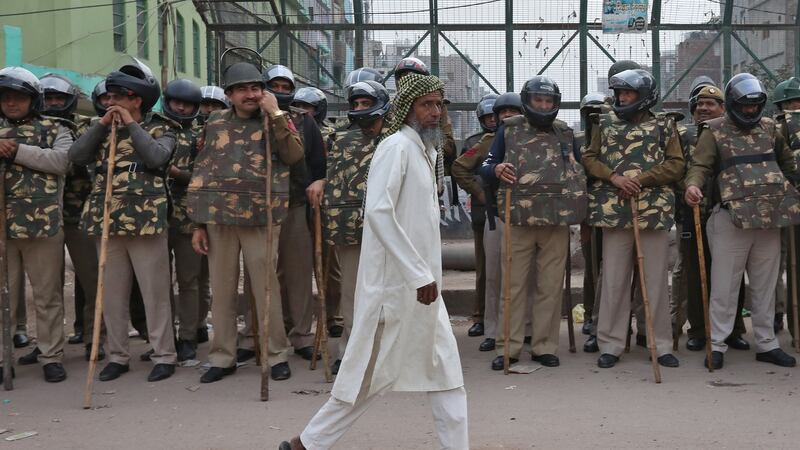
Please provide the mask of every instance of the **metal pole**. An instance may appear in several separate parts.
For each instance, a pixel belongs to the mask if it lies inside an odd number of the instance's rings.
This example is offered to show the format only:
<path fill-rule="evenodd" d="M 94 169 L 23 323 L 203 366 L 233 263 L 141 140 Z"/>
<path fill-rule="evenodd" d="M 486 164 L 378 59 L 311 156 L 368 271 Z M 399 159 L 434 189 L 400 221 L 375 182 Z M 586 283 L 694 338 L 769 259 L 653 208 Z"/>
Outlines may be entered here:
<path fill-rule="evenodd" d="M 439 76 L 439 42 L 438 19 L 438 0 L 429 0 L 429 8 L 431 29 L 430 30 L 430 53 L 431 57 L 430 66 L 431 75 Z"/>
<path fill-rule="evenodd" d="M 658 27 L 661 21 L 661 0 L 654 0 L 651 17 L 652 65 L 652 73 L 660 90 L 662 89 L 661 78 L 661 65 L 660 42 L 660 33 Z"/>
<path fill-rule="evenodd" d="M 355 56 L 354 67 L 359 68 L 364 66 L 364 15 L 363 0 L 353 0 L 355 28 Z"/>
<path fill-rule="evenodd" d="M 513 33 L 514 29 L 513 18 L 513 0 L 505 0 L 505 42 L 506 52 L 505 56 L 506 62 L 506 90 L 509 92 L 513 92 L 515 88 L 514 83 L 514 58 Z"/>
<path fill-rule="evenodd" d="M 732 23 L 733 0 L 726 0 L 724 12 L 722 29 L 723 39 L 723 85 L 729 81 L 732 75 L 732 68 L 733 64 L 732 59 L 731 41 Z"/>
<path fill-rule="evenodd" d="M 797 1 L 797 9 L 795 17 L 795 27 L 793 31 L 794 35 L 795 65 L 794 75 L 797 77 L 800 77 L 800 1 Z"/>
<path fill-rule="evenodd" d="M 279 39 L 279 60 L 281 65 L 289 66 L 289 56 L 288 47 L 289 43 L 287 35 L 289 31 L 286 27 L 285 20 L 281 20 L 281 24 L 278 25 Z M 280 5 L 281 13 L 282 17 L 286 17 L 286 4 L 285 0 L 280 0 Z"/>
<path fill-rule="evenodd" d="M 588 0 L 581 0 L 580 4 L 579 21 L 580 19 L 579 32 L 580 30 L 579 45 L 580 75 L 580 98 L 582 99 L 588 92 L 588 43 L 587 39 L 588 31 L 587 21 L 588 7 Z M 583 124 L 583 129 L 586 129 L 586 123 Z"/>

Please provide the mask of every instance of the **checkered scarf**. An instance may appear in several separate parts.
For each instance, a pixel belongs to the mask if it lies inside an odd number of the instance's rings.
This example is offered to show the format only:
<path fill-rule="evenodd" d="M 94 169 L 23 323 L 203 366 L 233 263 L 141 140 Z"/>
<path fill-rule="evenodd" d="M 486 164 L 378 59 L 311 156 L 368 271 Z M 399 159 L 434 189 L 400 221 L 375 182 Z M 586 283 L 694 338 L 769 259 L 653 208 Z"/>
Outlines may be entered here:
<path fill-rule="evenodd" d="M 414 101 L 418 98 L 438 91 L 444 95 L 444 84 L 438 77 L 431 75 L 428 76 L 414 73 L 410 73 L 403 76 L 398 82 L 398 92 L 393 101 L 393 117 L 383 136 L 384 138 L 398 132 L 402 127 Z"/>

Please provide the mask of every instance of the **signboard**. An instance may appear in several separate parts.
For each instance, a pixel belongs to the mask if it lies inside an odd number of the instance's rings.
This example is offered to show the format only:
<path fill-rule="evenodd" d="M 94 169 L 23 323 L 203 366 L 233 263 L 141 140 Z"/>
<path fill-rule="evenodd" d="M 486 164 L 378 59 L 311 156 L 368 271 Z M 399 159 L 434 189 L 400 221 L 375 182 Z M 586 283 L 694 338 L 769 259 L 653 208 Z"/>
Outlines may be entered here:
<path fill-rule="evenodd" d="M 603 33 L 617 34 L 620 33 L 642 33 L 646 32 L 648 19 L 648 6 L 649 0 L 603 0 Z"/>

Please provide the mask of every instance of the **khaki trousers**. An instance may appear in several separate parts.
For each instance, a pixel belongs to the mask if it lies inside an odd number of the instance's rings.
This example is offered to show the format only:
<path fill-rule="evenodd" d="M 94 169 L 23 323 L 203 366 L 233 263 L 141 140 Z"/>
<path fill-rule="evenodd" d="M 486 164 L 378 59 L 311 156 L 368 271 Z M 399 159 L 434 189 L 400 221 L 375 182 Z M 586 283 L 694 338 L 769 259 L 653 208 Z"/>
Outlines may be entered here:
<path fill-rule="evenodd" d="M 144 305 L 148 336 L 154 351 L 150 360 L 155 364 L 176 364 L 173 324 L 169 295 L 170 281 L 167 232 L 156 235 L 138 236 L 113 236 L 108 239 L 104 283 L 105 287 L 103 316 L 107 331 L 107 350 L 109 354 L 109 362 L 127 365 L 130 361 L 128 330 L 130 315 L 130 298 L 134 274 L 138 283 Z M 96 244 L 99 253 L 101 240 L 98 236 Z"/>
<path fill-rule="evenodd" d="M 282 223 L 280 237 L 278 243 L 278 252 L 277 274 L 280 284 L 283 309 L 291 325 L 288 334 L 292 346 L 296 350 L 314 345 L 314 335 L 312 328 L 314 307 L 314 299 L 312 289 L 313 257 L 313 242 L 306 215 L 306 205 L 290 207 L 286 220 Z"/>
<path fill-rule="evenodd" d="M 338 255 L 341 273 L 341 284 L 340 311 L 343 318 L 343 332 L 338 344 L 338 354 L 337 359 L 341 359 L 344 355 L 345 351 L 353 325 L 354 307 L 354 299 L 361 247 L 360 245 L 342 245 L 335 248 Z"/>
<path fill-rule="evenodd" d="M 76 279 L 80 284 L 83 291 L 85 301 L 83 302 L 81 311 L 75 310 L 76 316 L 82 314 L 83 333 L 85 342 L 90 343 L 93 331 L 96 295 L 98 262 L 97 250 L 94 239 L 81 231 L 78 224 L 64 224 L 64 240 L 72 262 Z M 100 336 L 102 341 L 105 336 Z"/>
<path fill-rule="evenodd" d="M 341 289 L 341 271 L 338 256 L 334 246 L 323 242 L 323 263 L 327 266 L 323 269 L 327 271 L 326 298 L 326 307 L 327 329 L 330 330 L 332 326 L 339 325 L 343 325 L 343 318 L 340 313 Z"/>
<path fill-rule="evenodd" d="M 178 295 L 175 299 L 174 309 L 176 317 L 179 323 L 178 328 L 178 339 L 196 342 L 197 329 L 199 328 L 200 310 L 201 303 L 205 300 L 200 296 L 199 283 L 202 272 L 202 256 L 196 253 L 192 247 L 192 235 L 180 233 L 177 229 L 170 229 L 169 240 L 169 247 L 174 256 L 175 270 L 178 287 Z"/>
<path fill-rule="evenodd" d="M 57 234 L 51 237 L 24 239 L 8 239 L 7 244 L 8 272 L 9 291 L 17 298 L 11 300 L 11 318 L 16 316 L 17 310 L 15 306 L 25 308 L 24 285 L 24 274 L 27 273 L 31 284 L 34 302 L 37 334 L 37 346 L 41 352 L 38 359 L 42 365 L 62 361 L 65 338 L 64 326 L 63 279 L 64 253 L 64 234 L 60 229 Z M 0 349 L 2 344 L 0 339 Z"/>
<path fill-rule="evenodd" d="M 608 228 L 603 230 L 603 279 L 601 287 L 601 297 L 597 327 L 598 344 L 601 352 L 620 356 L 624 350 L 631 310 L 631 291 L 636 250 L 633 229 L 612 229 Z M 650 230 L 641 230 L 640 236 L 644 262 L 645 280 L 652 314 L 655 344 L 659 356 L 672 352 L 671 320 L 669 307 L 668 284 L 668 258 L 669 236 L 668 231 Z M 643 326 L 640 334 L 644 334 Z"/>
<path fill-rule="evenodd" d="M 474 323 L 484 323 L 484 319 L 486 306 L 486 257 L 484 247 L 484 225 L 479 228 L 472 227 L 474 243 L 476 282 L 475 302 L 472 317 Z M 485 323 L 484 325 L 484 333 L 485 331 Z"/>
<path fill-rule="evenodd" d="M 208 257 L 211 287 L 214 297 L 211 307 L 214 329 L 209 350 L 209 361 L 211 366 L 226 368 L 236 365 L 239 264 L 240 252 L 243 257 L 245 270 L 249 273 L 251 282 L 251 295 L 256 299 L 258 319 L 258 329 L 262 328 L 265 311 L 266 272 L 272 277 L 270 283 L 272 287 L 269 314 L 269 337 L 268 362 L 270 366 L 287 361 L 289 345 L 283 325 L 283 316 L 277 278 L 274 268 L 277 257 L 277 246 L 273 246 L 273 254 L 270 262 L 266 255 L 267 227 L 216 225 L 209 224 L 207 228 L 209 243 L 209 252 Z M 281 231 L 281 226 L 274 226 L 273 231 L 273 243 Z"/>
<path fill-rule="evenodd" d="M 740 229 L 733 224 L 729 211 L 716 205 L 706 225 L 712 259 L 710 283 L 710 314 L 712 347 L 714 351 L 726 352 L 727 346 L 724 341 L 733 332 L 740 287 L 745 272 L 747 273 L 751 298 L 751 318 L 756 352 L 767 352 L 779 347 L 773 328 L 773 322 L 775 306 L 775 291 L 780 263 L 781 238 L 779 229 Z"/>
<path fill-rule="evenodd" d="M 510 357 L 519 358 L 525 335 L 526 306 L 529 295 L 529 282 L 535 269 L 537 281 L 531 311 L 533 323 L 531 349 L 533 355 L 555 354 L 558 347 L 566 259 L 568 250 L 569 236 L 569 227 L 563 226 L 519 227 L 511 226 L 511 245 L 512 259 L 510 279 L 511 312 L 510 317 Z M 504 355 L 503 344 L 504 330 L 500 325 L 496 346 L 497 355 Z M 504 310 L 502 300 L 499 309 L 499 317 L 503 317 Z"/>

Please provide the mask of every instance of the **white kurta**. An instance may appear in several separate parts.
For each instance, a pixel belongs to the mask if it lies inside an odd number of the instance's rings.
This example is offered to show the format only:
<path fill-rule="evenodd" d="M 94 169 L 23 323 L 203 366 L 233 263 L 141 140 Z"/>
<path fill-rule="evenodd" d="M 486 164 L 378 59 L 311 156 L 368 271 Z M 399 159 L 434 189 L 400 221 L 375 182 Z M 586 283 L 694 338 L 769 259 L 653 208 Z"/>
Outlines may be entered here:
<path fill-rule="evenodd" d="M 463 376 L 456 342 L 445 306 L 441 296 L 442 280 L 439 211 L 435 173 L 436 152 L 434 148 L 425 148 L 417 132 L 405 125 L 400 131 L 382 141 L 376 149 L 369 172 L 363 234 L 355 297 L 354 323 L 351 336 L 332 391 L 333 397 L 348 403 L 354 403 L 360 390 L 373 348 L 375 334 L 380 318 L 385 321 L 369 392 L 370 396 L 388 387 L 396 391 L 441 391 L 463 387 Z M 434 281 L 441 294 L 436 301 L 427 306 L 417 302 L 416 289 Z"/>

